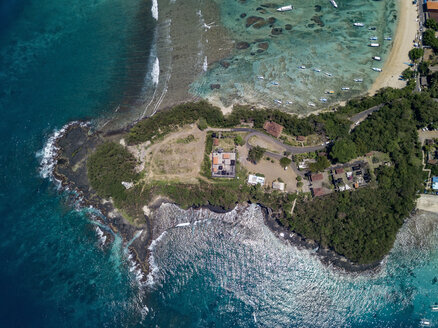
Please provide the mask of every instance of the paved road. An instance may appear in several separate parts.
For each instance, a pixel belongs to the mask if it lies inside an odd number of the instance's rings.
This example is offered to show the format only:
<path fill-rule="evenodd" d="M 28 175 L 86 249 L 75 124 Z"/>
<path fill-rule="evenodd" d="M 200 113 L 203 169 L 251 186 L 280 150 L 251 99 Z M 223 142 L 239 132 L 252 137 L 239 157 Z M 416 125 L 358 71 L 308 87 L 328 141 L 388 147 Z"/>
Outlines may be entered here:
<path fill-rule="evenodd" d="M 268 142 L 272 142 L 278 145 L 283 148 L 284 152 L 289 152 L 292 154 L 298 154 L 316 151 L 321 150 L 326 148 L 326 144 L 322 145 L 305 147 L 296 147 L 284 144 L 283 142 L 266 134 L 254 129 L 248 128 L 236 128 L 231 130 L 234 132 L 251 132 L 244 138 L 249 147 L 252 147 L 248 144 L 248 140 L 253 136 L 256 136 L 267 141 Z M 283 157 L 281 154 L 279 158 Z M 271 153 L 269 154 L 275 154 Z M 271 156 L 274 157 L 274 155 Z"/>
<path fill-rule="evenodd" d="M 385 105 L 383 104 L 379 104 L 381 105 L 375 106 L 367 110 L 361 112 L 349 118 L 349 120 L 355 123 L 359 121 L 363 121 L 369 115 L 375 111 L 376 111 L 380 109 Z"/>

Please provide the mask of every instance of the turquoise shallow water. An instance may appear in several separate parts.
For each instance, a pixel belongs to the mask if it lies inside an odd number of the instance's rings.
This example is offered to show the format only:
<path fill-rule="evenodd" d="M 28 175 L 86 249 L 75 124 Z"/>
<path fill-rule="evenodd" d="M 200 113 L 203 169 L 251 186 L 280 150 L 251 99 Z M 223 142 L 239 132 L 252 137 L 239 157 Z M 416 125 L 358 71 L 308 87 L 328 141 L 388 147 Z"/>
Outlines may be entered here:
<path fill-rule="evenodd" d="M 221 8 L 222 22 L 229 30 L 232 38 L 237 42 L 242 41 L 249 43 L 250 48 L 242 50 L 234 50 L 231 56 L 225 60 L 231 65 L 226 69 L 218 63 L 191 85 L 191 91 L 200 96 L 217 98 L 226 106 L 236 102 L 257 104 L 263 106 L 275 106 L 292 112 L 305 113 L 315 109 L 307 104 L 312 101 L 317 107 L 323 107 L 364 92 L 371 86 L 378 73 L 373 71 L 372 66 L 381 68 L 393 41 L 385 41 L 384 37 L 392 37 L 396 28 L 397 2 L 393 0 L 383 1 L 359 0 L 352 1 L 342 0 L 337 1 L 340 8 L 336 9 L 327 1 L 293 1 L 286 2 L 295 6 L 293 11 L 277 13 L 278 4 L 272 4 L 272 8 L 263 7 L 264 2 L 248 1 L 217 1 Z M 259 28 L 246 27 L 247 19 L 251 16 L 261 17 L 267 21 L 271 18 L 276 21 Z M 378 49 L 369 47 L 370 42 L 377 42 L 381 45 Z M 382 56 L 382 62 L 373 61 L 372 56 Z M 365 27 L 353 27 L 354 22 L 364 23 Z M 271 31 L 275 28 L 283 30 L 277 36 Z M 211 84 L 220 84 L 220 89 L 211 89 Z M 261 46 L 268 43 L 268 49 L 264 52 Z M 363 79 L 363 83 L 355 83 L 353 79 Z M 330 90 L 336 91 L 334 95 L 324 94 Z M 321 103 L 320 98 L 327 98 L 327 103 Z M 349 87 L 350 91 L 341 91 L 342 87 Z M 369 41 L 372 36 L 377 37 L 377 41 Z M 375 31 L 370 31 L 369 27 L 376 27 Z M 290 25 L 291 29 L 287 30 L 286 25 Z M 244 19 L 239 16 L 246 13 Z M 300 69 L 303 64 L 307 69 Z M 317 68 L 322 72 L 314 72 Z"/>
<path fill-rule="evenodd" d="M 67 192 L 59 192 L 53 182 L 41 177 L 40 162 L 44 157 L 41 151 L 53 133 L 71 120 L 107 117 L 117 108 L 122 111 L 138 100 L 138 89 L 149 90 L 144 83 L 155 24 L 150 13 L 151 2 L 111 0 L 67 2 L 62 0 L 53 1 L 11 0 L 0 3 L 0 245 L 0 327 L 418 327 L 422 317 L 432 320 L 432 326 L 438 326 L 438 315 L 430 311 L 430 305 L 438 301 L 437 215 L 423 215 L 405 226 L 381 273 L 376 276 L 365 275 L 349 276 L 323 266 L 311 252 L 300 250 L 282 243 L 263 225 L 261 213 L 256 207 L 220 216 L 207 212 L 184 212 L 174 206 L 163 206 L 160 222 L 192 222 L 189 226 L 170 228 L 153 246 L 154 274 L 149 277 L 152 284 L 140 285 L 119 238 L 103 247 L 97 227 L 84 209 L 75 209 Z"/>

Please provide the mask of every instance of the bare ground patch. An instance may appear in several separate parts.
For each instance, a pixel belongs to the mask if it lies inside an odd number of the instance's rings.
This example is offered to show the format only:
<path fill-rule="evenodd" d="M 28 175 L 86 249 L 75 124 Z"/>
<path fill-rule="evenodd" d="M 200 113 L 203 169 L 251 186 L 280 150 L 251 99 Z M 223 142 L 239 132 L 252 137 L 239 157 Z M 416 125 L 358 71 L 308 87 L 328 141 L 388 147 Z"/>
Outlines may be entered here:
<path fill-rule="evenodd" d="M 167 136 L 163 140 L 152 145 L 147 143 L 129 147 L 131 152 L 136 156 L 140 163 L 138 167 L 138 171 L 145 171 L 145 180 L 169 180 L 187 183 L 198 183 L 197 178 L 199 174 L 204 155 L 206 132 L 198 129 L 196 125 L 189 125 Z"/>
<path fill-rule="evenodd" d="M 239 159 L 241 165 L 250 173 L 262 173 L 265 177 L 265 181 L 266 185 L 272 187 L 272 183 L 279 178 L 283 181 L 286 185 L 285 191 L 290 192 L 295 192 L 297 189 L 296 183 L 297 183 L 296 179 L 297 175 L 291 168 L 284 170 L 280 165 L 278 160 L 274 160 L 274 164 L 270 161 L 263 159 L 257 164 L 254 164 L 247 160 L 248 150 L 246 146 L 238 147 Z"/>

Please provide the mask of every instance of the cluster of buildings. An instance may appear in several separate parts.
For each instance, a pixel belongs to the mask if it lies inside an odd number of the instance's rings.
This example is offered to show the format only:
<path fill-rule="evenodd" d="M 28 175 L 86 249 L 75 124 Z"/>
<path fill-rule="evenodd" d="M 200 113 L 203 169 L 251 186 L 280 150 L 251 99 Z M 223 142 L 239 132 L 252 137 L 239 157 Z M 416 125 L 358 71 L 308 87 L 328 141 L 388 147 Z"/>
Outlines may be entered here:
<path fill-rule="evenodd" d="M 248 184 L 253 185 L 259 185 L 264 186 L 265 184 L 265 177 L 260 176 L 251 174 L 248 177 Z M 274 190 L 285 191 L 285 183 L 278 181 L 274 181 L 272 184 L 272 189 Z"/>
<path fill-rule="evenodd" d="M 371 176 L 368 169 L 368 165 L 364 162 L 361 162 L 350 165 L 346 165 L 333 168 L 328 172 L 308 174 L 308 176 L 311 187 L 311 192 L 314 197 L 322 196 L 334 191 L 343 191 L 355 189 L 365 186 L 371 181 Z"/>

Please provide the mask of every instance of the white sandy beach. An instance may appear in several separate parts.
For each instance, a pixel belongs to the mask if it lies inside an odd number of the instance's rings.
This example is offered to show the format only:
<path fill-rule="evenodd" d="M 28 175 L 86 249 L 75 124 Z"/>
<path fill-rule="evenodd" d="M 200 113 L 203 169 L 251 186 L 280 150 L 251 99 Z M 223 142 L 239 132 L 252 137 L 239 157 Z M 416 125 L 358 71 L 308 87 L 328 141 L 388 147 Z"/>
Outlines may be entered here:
<path fill-rule="evenodd" d="M 419 24 L 417 21 L 417 6 L 413 4 L 411 0 L 399 0 L 399 21 L 396 30 L 396 34 L 394 38 L 394 42 L 389 56 L 385 63 L 381 72 L 369 90 L 369 94 L 373 95 L 380 89 L 384 87 L 402 88 L 406 85 L 406 81 L 399 80 L 399 77 L 403 71 L 408 67 L 405 63 L 410 61 L 408 54 L 413 47 L 413 41 L 415 38 L 418 31 Z"/>

